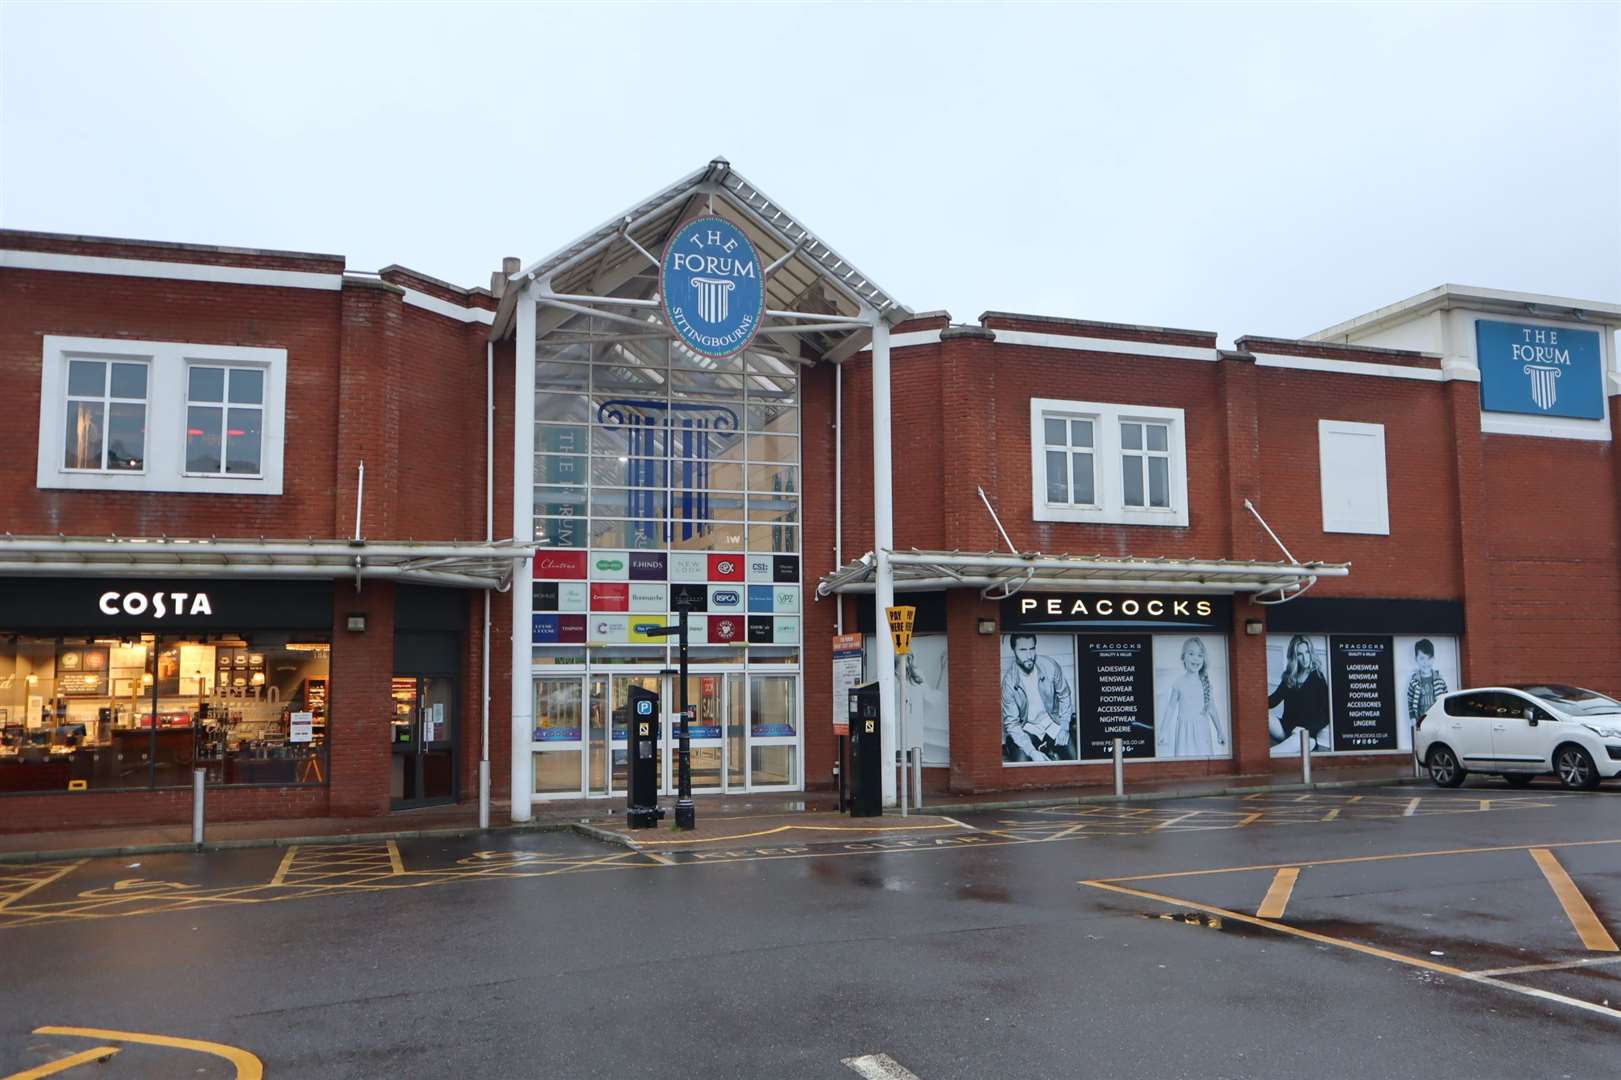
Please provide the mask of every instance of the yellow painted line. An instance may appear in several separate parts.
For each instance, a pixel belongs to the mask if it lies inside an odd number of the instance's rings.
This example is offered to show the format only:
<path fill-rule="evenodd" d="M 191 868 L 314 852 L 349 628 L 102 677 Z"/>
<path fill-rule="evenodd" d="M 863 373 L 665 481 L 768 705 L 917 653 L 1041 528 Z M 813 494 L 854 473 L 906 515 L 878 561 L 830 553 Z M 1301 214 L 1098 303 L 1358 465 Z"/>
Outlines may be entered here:
<path fill-rule="evenodd" d="M 1362 801 L 1365 796 L 1359 795 L 1349 797 L 1348 802 L 1354 804 Z"/>
<path fill-rule="evenodd" d="M 1286 867 L 1278 870 L 1256 913 L 1257 917 L 1267 919 L 1277 919 L 1282 917 L 1290 899 L 1300 871 L 1299 867 Z"/>
<path fill-rule="evenodd" d="M 674 865 L 675 861 L 667 856 L 656 852 L 641 852 L 662 865 Z"/>
<path fill-rule="evenodd" d="M 1493 977 L 1507 975 L 1524 974 L 1577 969 L 1596 966 L 1605 966 L 1621 963 L 1621 957 L 1590 957 L 1561 962 L 1526 965 L 1485 970 L 1476 972 L 1476 974 Z"/>
<path fill-rule="evenodd" d="M 1261 864 L 1123 876 L 1098 880 L 1113 882 L 1142 881 L 1278 869 L 1293 866 L 1324 866 L 1431 857 L 1523 851 L 1536 847 L 1558 848 L 1613 845 L 1621 844 L 1621 839 L 1576 841 L 1453 849 L 1349 857 L 1288 863 Z"/>
<path fill-rule="evenodd" d="M 1336 808 L 1329 810 L 1322 820 L 1325 822 L 1336 820 L 1339 816 L 1341 812 L 1341 808 Z"/>
<path fill-rule="evenodd" d="M 1196 810 L 1186 812 L 1158 823 L 1152 827 L 1156 830 L 1160 830 L 1179 823 L 1185 820 L 1201 815 L 1204 811 Z"/>
<path fill-rule="evenodd" d="M 0 899 L 0 909 L 3 909 L 24 897 L 62 878 L 75 869 L 84 864 L 88 860 L 80 859 L 63 866 L 56 872 L 44 878 L 35 881 L 18 892 L 9 894 Z"/>
<path fill-rule="evenodd" d="M 269 884 L 275 886 L 283 884 L 286 875 L 292 865 L 298 851 L 299 847 L 296 845 L 289 847 Z"/>
<path fill-rule="evenodd" d="M 1589 903 L 1551 851 L 1546 848 L 1532 848 L 1530 852 L 1558 899 L 1568 919 L 1580 937 L 1585 947 L 1592 951 L 1607 952 L 1621 952 L 1615 941 L 1596 914 Z"/>
<path fill-rule="evenodd" d="M 392 875 L 402 875 L 406 872 L 396 841 L 388 840 L 387 846 Z"/>
<path fill-rule="evenodd" d="M 873 826 L 869 827 L 784 825 L 769 829 L 734 835 L 676 840 L 658 839 L 655 844 L 661 847 L 672 844 L 714 843 L 751 838 L 796 830 L 818 832 L 912 832 L 937 829 L 948 829 L 961 827 L 953 824 L 910 826 Z"/>
<path fill-rule="evenodd" d="M 1415 797 L 1409 800 L 1403 812 L 1402 816 L 1413 816 L 1421 803 L 1421 797 Z"/>
<path fill-rule="evenodd" d="M 120 1052 L 120 1048 L 112 1046 L 100 1046 L 88 1050 L 10 1075 L 2 1080 L 33 1080 L 57 1074 L 78 1066 L 105 1059 Z"/>
<path fill-rule="evenodd" d="M 1240 828 L 1247 827 L 1263 817 L 1265 812 L 1253 812 L 1248 814 L 1235 824 L 1234 828 Z"/>
<path fill-rule="evenodd" d="M 1423 958 L 1410 956 L 1358 942 L 1330 937 L 1326 935 L 1195 901 L 1129 888 L 1103 881 L 1089 880 L 1079 884 L 1182 908 L 1188 908 L 1325 945 L 1340 948 L 1532 997 L 1566 1005 L 1621 1021 L 1620 1010 L 1549 991 L 1508 982 Z"/>
<path fill-rule="evenodd" d="M 103 1029 L 49 1026 L 34 1029 L 33 1034 L 74 1036 L 187 1050 L 224 1059 L 233 1064 L 237 1080 L 263 1080 L 263 1063 L 253 1054 L 240 1048 L 212 1042 L 167 1036 Z"/>

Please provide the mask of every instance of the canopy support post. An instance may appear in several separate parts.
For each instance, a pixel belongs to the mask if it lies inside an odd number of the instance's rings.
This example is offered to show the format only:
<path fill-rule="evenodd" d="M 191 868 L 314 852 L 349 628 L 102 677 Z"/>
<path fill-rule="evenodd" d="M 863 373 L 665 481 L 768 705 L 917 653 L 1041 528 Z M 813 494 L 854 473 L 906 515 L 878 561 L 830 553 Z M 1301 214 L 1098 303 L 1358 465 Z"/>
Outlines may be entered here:
<path fill-rule="evenodd" d="M 874 499 L 874 552 L 876 564 L 875 621 L 876 640 L 875 657 L 879 685 L 882 797 L 885 807 L 897 804 L 895 753 L 898 742 L 897 728 L 895 650 L 886 622 L 885 609 L 894 605 L 894 583 L 891 559 L 893 544 L 893 483 L 891 431 L 890 333 L 888 325 L 875 313 L 872 326 L 872 372 Z"/>

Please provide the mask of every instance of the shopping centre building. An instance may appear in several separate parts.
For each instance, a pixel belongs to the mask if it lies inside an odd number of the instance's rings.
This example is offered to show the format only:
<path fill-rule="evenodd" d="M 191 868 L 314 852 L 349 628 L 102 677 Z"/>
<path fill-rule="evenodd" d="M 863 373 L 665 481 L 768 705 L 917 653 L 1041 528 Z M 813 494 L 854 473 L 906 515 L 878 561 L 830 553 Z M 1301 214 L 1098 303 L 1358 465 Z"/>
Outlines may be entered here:
<path fill-rule="evenodd" d="M 688 613 L 694 790 L 729 794 L 827 788 L 835 775 L 836 678 L 880 681 L 886 748 L 918 748 L 930 790 L 970 792 L 1100 782 L 1117 737 L 1135 776 L 1265 774 L 1302 745 L 1344 761 L 1408 755 L 1413 714 L 1460 684 L 1547 679 L 1621 691 L 1621 533 L 1614 454 L 1618 305 L 1446 285 L 1301 339 L 1243 335 L 1222 349 L 1215 333 L 992 311 L 970 324 L 906 306 L 719 159 L 531 265 L 508 258 L 487 288 L 463 289 L 401 267 L 356 274 L 341 257 L 0 231 L 0 399 L 12 403 L 0 463 L 0 831 L 184 820 L 202 768 L 213 819 L 374 815 L 478 798 L 485 775 L 500 818 L 529 819 L 545 801 L 624 797 L 626 704 L 633 685 L 664 694 L 661 789 L 672 791 L 676 647 L 659 630 Z M 912 648 L 899 665 L 874 613 L 895 602 L 918 609 Z M 833 660 L 835 635 L 862 673 Z"/>

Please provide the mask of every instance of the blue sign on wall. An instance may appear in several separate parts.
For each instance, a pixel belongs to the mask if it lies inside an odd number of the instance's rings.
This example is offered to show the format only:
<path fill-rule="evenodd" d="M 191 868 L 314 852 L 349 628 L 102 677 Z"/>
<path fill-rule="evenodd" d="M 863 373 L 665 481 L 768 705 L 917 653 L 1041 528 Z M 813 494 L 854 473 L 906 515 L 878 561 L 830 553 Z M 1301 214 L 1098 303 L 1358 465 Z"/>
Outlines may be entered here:
<path fill-rule="evenodd" d="M 705 357 L 724 358 L 746 349 L 758 331 L 764 303 L 764 269 L 752 244 L 741 229 L 725 219 L 712 216 L 692 220 L 675 232 L 666 247 L 660 264 L 660 289 L 664 310 L 670 327 L 685 345 Z"/>
<path fill-rule="evenodd" d="M 1481 377 L 1481 406 L 1484 411 L 1588 419 L 1604 418 L 1604 379 L 1601 338 L 1595 331 L 1477 320 L 1477 352 Z"/>

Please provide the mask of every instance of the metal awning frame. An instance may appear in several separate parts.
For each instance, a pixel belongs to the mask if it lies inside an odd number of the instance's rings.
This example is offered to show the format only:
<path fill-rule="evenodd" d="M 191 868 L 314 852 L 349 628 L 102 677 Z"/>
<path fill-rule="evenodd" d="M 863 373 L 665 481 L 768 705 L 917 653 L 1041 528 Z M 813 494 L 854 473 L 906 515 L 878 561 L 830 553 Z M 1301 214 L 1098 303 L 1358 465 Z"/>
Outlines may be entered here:
<path fill-rule="evenodd" d="M 1003 598 L 1026 589 L 1049 591 L 1084 591 L 1102 589 L 1128 589 L 1149 592 L 1249 593 L 1256 596 L 1303 590 L 1320 577 L 1348 577 L 1349 563 L 1313 563 L 1088 556 L 1066 554 L 926 551 L 915 549 L 888 551 L 897 591 L 936 591 L 954 588 L 978 588 L 986 597 Z M 871 552 L 825 576 L 817 586 L 818 599 L 838 593 L 870 593 L 876 590 L 876 559 Z"/>
<path fill-rule="evenodd" d="M 409 583 L 505 591 L 510 587 L 515 561 L 533 557 L 536 547 L 509 542 L 383 542 L 316 539 L 292 540 L 192 538 L 80 537 L 20 537 L 7 533 L 0 537 L 0 576 L 55 576 L 242 577 L 268 579 L 354 579 L 357 591 L 364 579 L 386 579 Z"/>

